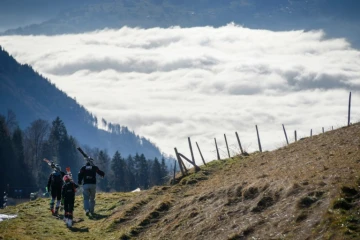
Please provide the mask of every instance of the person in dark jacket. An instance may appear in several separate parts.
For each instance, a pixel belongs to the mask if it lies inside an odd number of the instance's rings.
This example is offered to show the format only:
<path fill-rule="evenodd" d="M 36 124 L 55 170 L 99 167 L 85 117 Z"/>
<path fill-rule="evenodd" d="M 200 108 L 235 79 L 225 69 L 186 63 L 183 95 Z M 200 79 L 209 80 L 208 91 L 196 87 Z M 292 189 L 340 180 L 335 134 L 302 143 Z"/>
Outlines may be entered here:
<path fill-rule="evenodd" d="M 78 185 L 72 181 L 71 182 L 71 178 L 69 175 L 65 175 L 63 178 L 64 183 L 62 187 L 62 201 L 64 208 L 65 213 L 64 218 L 64 220 L 68 227 L 72 226 L 73 219 L 73 215 L 75 196 L 76 190 L 78 187 Z"/>
<path fill-rule="evenodd" d="M 48 192 L 51 192 L 50 209 L 53 215 L 58 215 L 61 199 L 61 193 L 63 182 L 63 178 L 65 175 L 65 173 L 61 171 L 61 168 L 59 164 L 55 164 L 54 169 L 53 167 L 54 170 L 50 175 L 48 180 L 47 189 Z M 54 207 L 55 203 L 55 199 L 57 200 L 56 203 L 55 210 Z"/>
<path fill-rule="evenodd" d="M 83 182 L 83 201 L 84 209 L 86 213 L 87 217 L 90 214 L 94 214 L 95 203 L 96 189 L 96 174 L 100 175 L 102 177 L 106 176 L 104 175 L 106 174 L 102 171 L 90 161 L 88 161 L 85 166 L 83 166 L 80 170 L 78 174 L 78 183 L 80 186 Z"/>

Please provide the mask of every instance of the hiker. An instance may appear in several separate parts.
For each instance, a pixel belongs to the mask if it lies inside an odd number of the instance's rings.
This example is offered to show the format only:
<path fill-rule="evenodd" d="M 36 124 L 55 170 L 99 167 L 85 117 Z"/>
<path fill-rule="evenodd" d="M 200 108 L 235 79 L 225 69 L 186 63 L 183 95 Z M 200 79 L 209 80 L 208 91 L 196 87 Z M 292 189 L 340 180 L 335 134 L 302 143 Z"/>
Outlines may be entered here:
<path fill-rule="evenodd" d="M 78 174 L 78 184 L 81 185 L 83 181 L 83 206 L 87 216 L 89 216 L 89 214 L 94 214 L 95 203 L 96 187 L 96 174 L 101 175 L 99 176 L 104 177 L 105 173 L 99 169 L 96 165 L 94 165 L 92 161 L 88 160 L 87 159 L 87 163 L 80 170 Z"/>
<path fill-rule="evenodd" d="M 53 215 L 58 215 L 61 199 L 61 193 L 63 182 L 63 178 L 65 175 L 65 173 L 61 171 L 61 168 L 59 164 L 55 164 L 53 169 L 55 170 L 50 174 L 48 181 L 47 188 L 47 192 L 50 192 L 51 194 L 50 209 Z M 55 199 L 57 200 L 55 210 L 54 207 L 55 203 Z"/>
<path fill-rule="evenodd" d="M 62 204 L 64 208 L 65 213 L 64 220 L 68 227 L 72 226 L 73 219 L 73 215 L 75 196 L 76 188 L 78 188 L 78 185 L 72 181 L 71 182 L 71 178 L 69 175 L 65 175 L 63 178 L 64 183 L 62 187 Z"/>

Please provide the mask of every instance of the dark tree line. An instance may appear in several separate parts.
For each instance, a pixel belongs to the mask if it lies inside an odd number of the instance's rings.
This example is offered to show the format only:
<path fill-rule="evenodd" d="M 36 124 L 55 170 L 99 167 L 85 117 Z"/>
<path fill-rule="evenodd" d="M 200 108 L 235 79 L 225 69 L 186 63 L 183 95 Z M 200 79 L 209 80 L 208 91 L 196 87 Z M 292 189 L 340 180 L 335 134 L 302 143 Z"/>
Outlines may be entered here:
<path fill-rule="evenodd" d="M 66 127 L 63 121 L 58 117 L 50 123 L 48 121 L 40 119 L 33 121 L 25 130 L 21 130 L 17 124 L 15 114 L 9 110 L 7 116 L 0 115 L 0 158 L 1 162 L 0 173 L 0 191 L 8 191 L 10 196 L 15 194 L 15 190 L 19 189 L 23 190 L 23 197 L 28 197 L 30 192 L 45 188 L 51 169 L 43 160 L 45 158 L 52 160 L 59 164 L 64 172 L 65 167 L 70 167 L 72 171 L 74 180 L 77 181 L 77 174 L 79 170 L 85 163 L 83 158 L 76 148 L 80 145 L 74 137 L 68 134 Z M 105 178 L 98 178 L 98 187 L 100 191 L 130 191 L 137 188 L 146 189 L 155 185 L 160 185 L 167 181 L 168 173 L 164 157 L 160 161 L 156 158 L 152 160 L 147 159 L 143 154 L 130 155 L 125 158 L 122 157 L 118 150 L 111 158 L 105 149 L 91 148 L 87 146 L 83 146 L 84 150 L 95 159 L 95 164 L 106 173 Z"/>
<path fill-rule="evenodd" d="M 147 160 L 143 154 L 139 155 L 137 154 L 134 156 L 129 155 L 126 159 L 122 157 L 120 153 L 116 152 L 113 157 L 111 163 L 111 169 L 112 175 L 110 179 L 110 186 L 113 186 L 115 191 L 126 191 L 133 190 L 137 188 L 146 189 L 152 186 L 156 185 L 160 185 L 167 181 L 168 174 L 167 169 L 164 158 L 161 159 L 161 164 L 157 158 L 153 160 Z"/>

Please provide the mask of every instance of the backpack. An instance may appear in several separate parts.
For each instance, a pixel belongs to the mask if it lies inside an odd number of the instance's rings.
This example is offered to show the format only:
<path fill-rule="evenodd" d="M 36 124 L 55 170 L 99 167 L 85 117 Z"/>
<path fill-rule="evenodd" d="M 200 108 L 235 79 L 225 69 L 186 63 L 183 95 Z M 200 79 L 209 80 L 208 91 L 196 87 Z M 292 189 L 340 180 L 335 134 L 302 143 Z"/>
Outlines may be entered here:
<path fill-rule="evenodd" d="M 62 174 L 60 172 L 56 171 L 52 173 L 51 184 L 54 186 L 62 186 L 63 182 L 62 178 Z"/>
<path fill-rule="evenodd" d="M 75 195 L 76 190 L 75 186 L 73 182 L 65 182 L 64 186 L 63 184 L 63 189 L 64 197 L 74 197 Z"/>

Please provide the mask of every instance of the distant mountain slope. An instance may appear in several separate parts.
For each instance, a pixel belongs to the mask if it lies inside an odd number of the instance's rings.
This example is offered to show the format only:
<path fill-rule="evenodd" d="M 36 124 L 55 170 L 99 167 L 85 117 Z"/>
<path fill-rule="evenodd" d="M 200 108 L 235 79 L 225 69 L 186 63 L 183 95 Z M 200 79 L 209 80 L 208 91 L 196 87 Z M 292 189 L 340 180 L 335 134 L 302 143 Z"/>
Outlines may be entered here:
<path fill-rule="evenodd" d="M 360 239 L 360 188 L 360 123 L 301 140 L 271 152 L 254 153 L 249 156 L 237 156 L 230 159 L 212 161 L 195 173 L 191 172 L 187 177 L 177 176 L 176 185 L 160 186 L 145 191 L 129 193 L 98 193 L 94 218 L 88 218 L 80 207 L 76 207 L 74 211 L 75 223 L 71 231 L 65 227 L 63 222 L 51 217 L 47 209 L 49 199 L 40 199 L 1 210 L 0 213 L 19 214 L 16 218 L 8 220 L 0 225 L 0 238 L 9 239 L 142 239 L 171 239 L 222 240 L 269 239 L 301 240 L 308 239 L 351 240 Z M 80 205 L 83 197 L 77 196 L 75 203 Z"/>
<path fill-rule="evenodd" d="M 74 136 L 81 144 L 86 144 L 92 147 L 107 148 L 112 155 L 117 149 L 125 157 L 130 154 L 142 153 L 148 158 L 161 157 L 160 150 L 152 143 L 148 140 L 135 134 L 134 132 L 129 131 L 127 127 L 117 125 L 111 126 L 111 133 L 107 131 L 101 130 L 95 127 L 97 119 L 82 106 L 63 92 L 56 88 L 56 86 L 37 73 L 28 65 L 20 65 L 16 60 L 0 47 L 0 113 L 5 114 L 9 108 L 14 111 L 21 128 L 25 128 L 33 121 L 39 118 L 52 121 L 58 116 L 64 121 L 70 135 Z"/>
<path fill-rule="evenodd" d="M 216 1 L 208 0 L 196 1 L 190 0 L 176 1 L 154 0 L 92 0 L 87 2 L 81 1 L 76 4 L 68 2 L 60 4 L 47 4 L 50 9 L 57 7 L 62 10 L 55 16 L 43 22 L 5 31 L 3 35 L 22 34 L 53 34 L 76 33 L 106 28 L 120 28 L 124 26 L 149 28 L 147 27 L 162 27 L 177 26 L 186 27 L 210 25 L 215 26 L 223 26 L 233 21 L 251 28 L 263 28 L 272 30 L 313 29 L 323 28 L 331 37 L 347 37 L 354 43 L 360 44 L 360 16 L 358 12 L 360 8 L 360 1 L 354 0 L 313 0 L 309 1 L 293 0 L 248 0 L 236 1 L 232 0 Z M 37 7 L 46 10 L 43 6 L 47 6 L 46 0 L 37 0 Z M 33 6 L 33 4 L 25 3 L 21 0 L 13 0 L 20 1 L 25 5 Z M 13 6 L 9 3 L 2 8 Z"/>
<path fill-rule="evenodd" d="M 54 1 L 42 0 L 0 0 L 0 31 L 12 28 L 29 25 L 46 21 L 53 18 L 59 14 L 70 9 L 80 7 L 85 4 L 95 3 L 100 0 L 75 0 L 77 1 L 69 0 Z"/>

